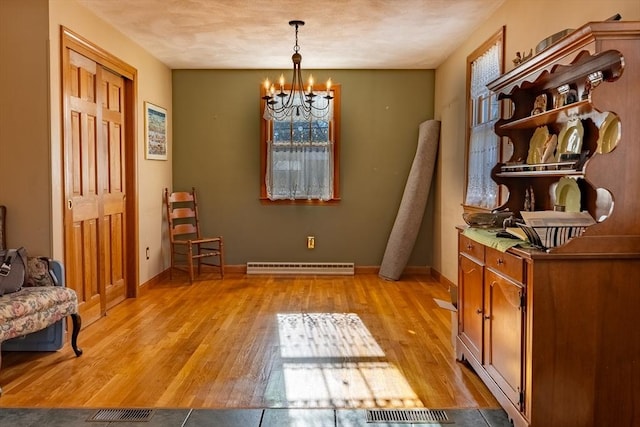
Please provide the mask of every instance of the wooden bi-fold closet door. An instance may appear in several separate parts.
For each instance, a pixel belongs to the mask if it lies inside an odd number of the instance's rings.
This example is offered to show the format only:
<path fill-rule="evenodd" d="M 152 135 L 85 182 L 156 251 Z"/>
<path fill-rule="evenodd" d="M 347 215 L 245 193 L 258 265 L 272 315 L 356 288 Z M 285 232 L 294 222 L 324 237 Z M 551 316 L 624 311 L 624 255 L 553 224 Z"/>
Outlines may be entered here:
<path fill-rule="evenodd" d="M 125 116 L 126 101 L 125 78 L 107 68 L 98 61 L 88 57 L 66 45 L 63 50 L 64 158 L 63 157 L 65 212 L 64 216 L 65 238 L 65 260 L 67 284 L 76 290 L 80 305 L 80 312 L 86 325 L 106 314 L 107 310 L 126 298 L 128 293 L 127 254 L 129 237 L 127 230 L 127 139 L 125 129 Z"/>

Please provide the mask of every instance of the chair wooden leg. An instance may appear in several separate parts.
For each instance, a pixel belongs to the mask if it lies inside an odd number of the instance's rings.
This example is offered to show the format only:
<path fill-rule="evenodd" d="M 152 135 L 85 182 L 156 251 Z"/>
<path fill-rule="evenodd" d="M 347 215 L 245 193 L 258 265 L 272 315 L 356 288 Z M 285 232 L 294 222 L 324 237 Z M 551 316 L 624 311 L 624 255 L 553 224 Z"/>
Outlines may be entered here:
<path fill-rule="evenodd" d="M 224 278 L 224 246 L 223 241 L 221 236 L 219 244 L 219 256 L 220 268 L 220 272 L 221 278 Z"/>
<path fill-rule="evenodd" d="M 190 283 L 192 283 L 194 279 L 193 258 L 193 246 L 190 242 L 189 244 L 188 253 L 189 274 L 190 279 Z"/>
<path fill-rule="evenodd" d="M 73 329 L 72 328 L 71 344 L 75 354 L 78 358 L 84 352 L 77 345 L 77 338 L 82 324 L 80 315 L 76 313 L 77 314 L 71 314 Z"/>
<path fill-rule="evenodd" d="M 197 274 L 200 275 L 201 273 L 201 259 L 199 256 L 197 259 Z M 197 247 L 197 254 L 195 255 L 198 255 L 202 253 L 202 249 L 200 244 L 198 244 Z"/>
<path fill-rule="evenodd" d="M 169 267 L 170 281 L 172 278 L 174 266 L 174 257 L 175 257 L 173 245 L 171 245 L 170 250 L 170 269 Z"/>

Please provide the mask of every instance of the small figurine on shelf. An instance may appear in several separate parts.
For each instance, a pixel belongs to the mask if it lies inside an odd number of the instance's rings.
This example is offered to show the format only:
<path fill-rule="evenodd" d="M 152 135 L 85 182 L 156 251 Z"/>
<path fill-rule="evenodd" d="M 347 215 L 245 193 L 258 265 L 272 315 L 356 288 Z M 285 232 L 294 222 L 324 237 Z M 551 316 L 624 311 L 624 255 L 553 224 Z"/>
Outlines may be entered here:
<path fill-rule="evenodd" d="M 522 57 L 520 52 L 516 52 L 516 56 L 512 61 L 515 67 L 522 63 Z"/>
<path fill-rule="evenodd" d="M 578 96 L 577 90 L 573 89 L 571 89 L 566 93 L 565 105 L 568 105 L 579 101 Z"/>
<path fill-rule="evenodd" d="M 590 80 L 588 79 L 586 79 L 583 92 L 581 96 L 581 100 L 587 100 L 590 98 L 590 94 L 592 89 L 592 85 Z"/>
<path fill-rule="evenodd" d="M 531 48 L 529 53 L 525 55 L 524 50 L 521 54 L 521 52 L 516 52 L 516 56 L 512 61 L 515 67 L 516 66 L 517 66 L 533 57 L 533 51 Z"/>
<path fill-rule="evenodd" d="M 535 209 L 535 196 L 534 191 L 532 186 L 531 186 L 525 190 L 525 199 L 524 204 L 523 211 L 534 211 Z"/>
<path fill-rule="evenodd" d="M 584 100 L 590 99 L 591 91 L 596 87 L 603 81 L 603 74 L 601 71 L 597 71 L 588 75 L 587 79 L 585 80 L 584 89 L 582 94 L 581 99 Z"/>
<path fill-rule="evenodd" d="M 531 211 L 535 211 L 535 196 L 534 191 L 532 186 L 529 187 L 530 199 L 530 209 Z"/>
<path fill-rule="evenodd" d="M 547 95 L 543 93 L 543 94 L 538 95 L 535 99 L 534 106 L 533 110 L 531 111 L 531 115 L 536 115 L 545 112 L 547 107 Z"/>

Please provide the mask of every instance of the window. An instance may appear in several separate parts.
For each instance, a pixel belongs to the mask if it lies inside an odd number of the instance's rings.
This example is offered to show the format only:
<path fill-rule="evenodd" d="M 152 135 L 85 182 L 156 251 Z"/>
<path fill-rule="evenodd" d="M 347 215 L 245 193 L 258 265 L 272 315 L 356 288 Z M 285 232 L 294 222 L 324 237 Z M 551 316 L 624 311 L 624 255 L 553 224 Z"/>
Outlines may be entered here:
<path fill-rule="evenodd" d="M 467 139 L 466 186 L 464 204 L 466 209 L 472 207 L 486 209 L 496 208 L 504 198 L 500 188 L 491 178 L 491 170 L 504 156 L 500 139 L 494 132 L 494 125 L 501 115 L 499 102 L 496 95 L 490 92 L 485 85 L 500 76 L 504 71 L 504 27 L 467 58 L 467 85 L 468 89 L 467 98 Z"/>
<path fill-rule="evenodd" d="M 339 156 L 340 116 L 340 85 L 334 85 L 331 89 L 333 99 L 329 108 L 322 114 L 306 119 L 302 116 L 274 117 L 265 112 L 264 99 L 261 103 L 261 199 L 266 203 L 309 203 L 316 204 L 339 201 Z M 328 101 L 322 98 L 326 93 L 319 87 L 314 87 L 314 93 L 319 95 L 316 99 L 317 104 Z"/>

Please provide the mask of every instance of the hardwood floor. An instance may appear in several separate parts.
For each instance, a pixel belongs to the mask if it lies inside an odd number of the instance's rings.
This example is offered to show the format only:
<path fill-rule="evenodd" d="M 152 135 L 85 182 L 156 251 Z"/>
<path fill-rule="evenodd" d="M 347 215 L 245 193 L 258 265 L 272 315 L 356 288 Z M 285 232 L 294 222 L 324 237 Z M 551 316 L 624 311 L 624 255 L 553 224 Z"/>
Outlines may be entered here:
<path fill-rule="evenodd" d="M 137 299 L 129 299 L 112 309 L 107 316 L 84 328 L 78 337 L 85 354 L 77 359 L 68 344 L 61 351 L 50 353 L 4 352 L 0 379 L 4 392 L 0 400 L 0 407 L 106 407 L 210 408 L 324 407 L 343 408 L 385 407 L 474 408 L 500 407 L 471 369 L 456 361 L 450 335 L 450 313 L 438 307 L 432 298 L 448 299 L 447 288 L 427 276 L 410 275 L 397 282 L 385 281 L 372 274 L 340 277 L 256 277 L 230 273 L 221 281 L 215 273 L 189 285 L 187 277 L 178 273 L 173 279 L 154 286 Z"/>

